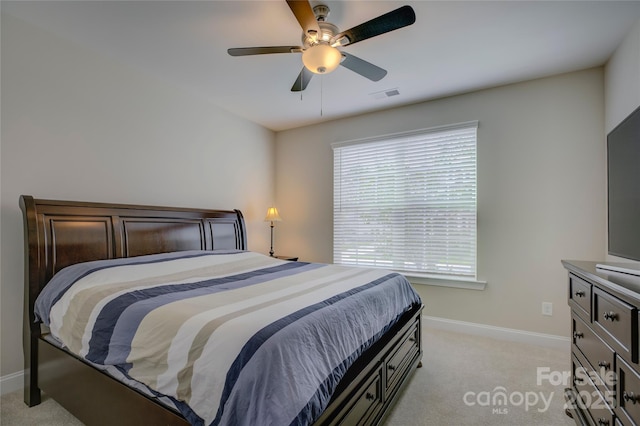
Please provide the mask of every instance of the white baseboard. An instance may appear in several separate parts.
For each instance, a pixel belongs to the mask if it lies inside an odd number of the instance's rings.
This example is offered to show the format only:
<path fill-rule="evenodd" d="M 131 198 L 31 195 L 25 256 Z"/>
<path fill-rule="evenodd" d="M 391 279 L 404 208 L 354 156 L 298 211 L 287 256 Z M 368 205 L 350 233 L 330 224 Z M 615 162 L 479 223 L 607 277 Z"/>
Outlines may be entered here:
<path fill-rule="evenodd" d="M 424 325 L 431 328 L 476 335 L 498 339 L 523 343 L 566 350 L 569 354 L 571 342 L 568 337 L 533 332 L 487 325 L 448 319 L 423 315 Z"/>
<path fill-rule="evenodd" d="M 24 371 L 20 371 L 4 376 L 0 376 L 0 395 L 4 395 L 24 388 Z"/>

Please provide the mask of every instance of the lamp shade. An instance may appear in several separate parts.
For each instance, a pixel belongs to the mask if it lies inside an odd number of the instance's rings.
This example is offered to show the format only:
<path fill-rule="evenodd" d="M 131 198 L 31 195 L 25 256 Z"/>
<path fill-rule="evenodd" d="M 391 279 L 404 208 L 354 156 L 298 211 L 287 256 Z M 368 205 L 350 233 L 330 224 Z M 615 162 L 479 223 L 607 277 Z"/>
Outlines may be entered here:
<path fill-rule="evenodd" d="M 269 207 L 267 211 L 267 213 L 265 219 L 266 222 L 271 222 L 280 221 L 282 220 L 279 215 L 278 211 L 276 207 Z"/>
<path fill-rule="evenodd" d="M 340 64 L 342 57 L 342 55 L 338 49 L 324 43 L 322 43 L 310 47 L 303 52 L 302 59 L 304 66 L 310 71 L 317 74 L 321 74 L 328 73 L 336 69 Z"/>

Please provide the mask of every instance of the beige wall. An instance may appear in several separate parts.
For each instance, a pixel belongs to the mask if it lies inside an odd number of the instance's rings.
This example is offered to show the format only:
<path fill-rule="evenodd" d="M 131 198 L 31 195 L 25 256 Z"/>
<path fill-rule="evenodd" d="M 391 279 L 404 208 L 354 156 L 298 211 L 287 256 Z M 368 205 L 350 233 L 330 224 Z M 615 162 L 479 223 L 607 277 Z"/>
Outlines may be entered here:
<path fill-rule="evenodd" d="M 640 105 L 640 19 L 618 47 L 606 65 L 605 70 L 605 131 L 609 132 Z"/>
<path fill-rule="evenodd" d="M 18 206 L 19 194 L 45 198 L 210 208 L 241 208 L 247 221 L 250 250 L 268 252 L 268 230 L 263 221 L 265 211 L 273 199 L 274 133 L 237 117 L 151 77 L 47 34 L 19 20 L 2 14 L 2 47 L 1 220 L 1 376 L 22 370 L 23 237 L 21 213 Z"/>
<path fill-rule="evenodd" d="M 276 143 L 276 200 L 284 220 L 276 230 L 276 252 L 299 256 L 305 261 L 332 262 L 332 142 L 348 140 L 479 119 L 478 138 L 478 278 L 488 282 L 485 291 L 468 290 L 422 285 L 416 285 L 426 305 L 425 315 L 557 335 L 569 335 L 569 311 L 566 301 L 566 273 L 560 264 L 560 259 L 602 259 L 604 255 L 605 173 L 603 68 L 597 68 L 511 85 L 277 133 Z M 541 302 L 553 302 L 553 317 L 541 316 Z"/>

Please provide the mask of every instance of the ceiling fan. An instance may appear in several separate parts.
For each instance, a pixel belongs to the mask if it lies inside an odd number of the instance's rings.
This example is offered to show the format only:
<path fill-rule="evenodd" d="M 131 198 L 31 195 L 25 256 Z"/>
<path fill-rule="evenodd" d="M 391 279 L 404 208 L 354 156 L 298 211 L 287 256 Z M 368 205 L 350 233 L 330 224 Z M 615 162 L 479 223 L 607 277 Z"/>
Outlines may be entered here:
<path fill-rule="evenodd" d="M 287 0 L 288 5 L 302 28 L 302 46 L 281 46 L 259 47 L 229 48 L 228 53 L 232 56 L 242 56 L 281 53 L 302 53 L 303 68 L 291 89 L 294 92 L 304 91 L 314 74 L 323 74 L 331 72 L 341 65 L 373 81 L 378 81 L 386 75 L 387 71 L 371 63 L 338 49 L 415 23 L 415 12 L 410 6 L 406 5 L 370 20 L 345 31 L 340 32 L 337 26 L 326 21 L 329 11 L 329 6 L 319 4 L 312 8 L 308 0 Z"/>

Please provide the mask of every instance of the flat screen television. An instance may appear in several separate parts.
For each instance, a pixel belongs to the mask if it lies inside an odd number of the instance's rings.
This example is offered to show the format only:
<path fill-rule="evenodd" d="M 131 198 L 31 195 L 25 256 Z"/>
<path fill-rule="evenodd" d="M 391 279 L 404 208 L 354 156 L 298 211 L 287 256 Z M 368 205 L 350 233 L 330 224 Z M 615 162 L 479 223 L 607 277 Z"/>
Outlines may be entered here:
<path fill-rule="evenodd" d="M 640 107 L 639 107 L 607 135 L 608 217 L 608 254 L 640 262 Z M 636 271 L 640 274 L 640 270 Z"/>

